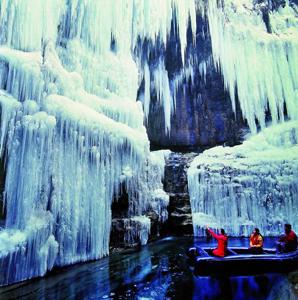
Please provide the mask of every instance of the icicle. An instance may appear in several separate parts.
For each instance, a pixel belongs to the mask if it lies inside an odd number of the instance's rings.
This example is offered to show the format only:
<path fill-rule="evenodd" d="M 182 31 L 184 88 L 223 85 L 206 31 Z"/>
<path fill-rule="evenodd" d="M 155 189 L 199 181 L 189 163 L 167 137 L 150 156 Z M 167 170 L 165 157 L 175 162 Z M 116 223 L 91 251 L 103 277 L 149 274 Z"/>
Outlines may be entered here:
<path fill-rule="evenodd" d="M 168 75 L 168 73 L 165 68 L 163 59 L 159 61 L 158 67 L 154 70 L 153 77 L 154 86 L 157 94 L 157 98 L 159 102 L 162 106 L 164 110 L 165 126 L 166 132 L 169 134 L 171 126 L 171 117 L 174 111 L 174 106 L 175 106 L 173 98 L 171 93 Z"/>
<path fill-rule="evenodd" d="M 150 106 L 151 96 L 151 80 L 149 67 L 147 62 L 146 61 L 144 68 L 144 79 L 145 83 L 144 98 L 144 112 L 146 120 L 147 122 L 148 120 Z"/>
<path fill-rule="evenodd" d="M 0 16 L 1 38 L 0 40 L 2 44 L 4 43 L 13 48 L 26 51 L 31 51 L 40 50 L 42 46 L 42 42 L 45 40 L 51 40 L 56 41 L 57 35 L 57 26 L 58 28 L 60 18 L 64 10 L 65 0 L 53 0 L 49 1 L 37 0 L 6 0 L 0 7 Z"/>

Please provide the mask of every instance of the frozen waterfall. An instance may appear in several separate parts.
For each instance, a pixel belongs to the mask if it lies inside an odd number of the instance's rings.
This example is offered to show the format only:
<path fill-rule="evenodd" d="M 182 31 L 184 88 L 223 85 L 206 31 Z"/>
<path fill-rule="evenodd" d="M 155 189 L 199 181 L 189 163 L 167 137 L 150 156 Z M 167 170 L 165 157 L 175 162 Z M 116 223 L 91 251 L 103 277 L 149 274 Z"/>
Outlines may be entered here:
<path fill-rule="evenodd" d="M 203 220 L 216 227 L 217 221 L 234 234 L 246 233 L 254 224 L 258 224 L 264 234 L 275 234 L 285 219 L 291 222 L 295 219 L 297 188 L 297 97 L 298 81 L 297 6 L 286 1 L 286 5 L 270 12 L 267 27 L 262 18 L 262 6 L 250 0 L 201 1 L 196 0 L 0 0 L 0 105 L 1 109 L 0 142 L 1 165 L 5 161 L 5 178 L 4 203 L 5 227 L 0 229 L 0 286 L 43 275 L 54 267 L 100 258 L 108 254 L 111 223 L 111 205 L 125 189 L 129 198 L 129 213 L 127 227 L 133 228 L 125 237 L 128 242 L 138 238 L 143 244 L 147 242 L 150 230 L 150 221 L 146 213 L 150 209 L 157 213 L 161 222 L 166 221 L 169 198 L 162 189 L 161 183 L 165 153 L 151 154 L 144 122 L 148 117 L 153 93 L 164 114 L 164 129 L 169 135 L 179 89 L 185 88 L 185 81 L 193 83 L 198 72 L 206 80 L 207 69 L 213 62 L 220 71 L 234 106 L 238 98 L 244 116 L 253 134 L 266 127 L 265 118 L 270 112 L 273 124 L 282 123 L 279 127 L 271 127 L 236 148 L 218 148 L 207 151 L 196 159 L 189 171 L 189 187 L 198 230 Z M 196 48 L 197 14 L 207 19 L 213 51 L 205 62 L 186 52 L 190 43 Z M 172 33 L 178 39 L 177 46 L 182 69 L 170 75 L 165 59 L 165 48 Z M 150 60 L 150 48 L 157 49 L 154 64 Z M 283 123 L 288 117 L 292 122 Z M 233 215 L 233 223 L 227 223 Z M 144 90 L 138 94 L 140 85 Z"/>
<path fill-rule="evenodd" d="M 250 138 L 241 145 L 232 147 L 216 147 L 205 151 L 194 159 L 188 171 L 188 183 L 193 217 L 194 235 L 203 235 L 205 225 L 215 228 L 225 228 L 230 236 L 249 235 L 254 227 L 259 227 L 263 235 L 279 235 L 283 230 L 283 223 L 297 224 L 298 216 L 298 121 L 292 121 L 264 129 L 261 133 Z"/>
<path fill-rule="evenodd" d="M 152 174 L 148 168 L 150 161 L 149 143 L 143 121 L 142 104 L 136 100 L 139 81 L 138 59 L 133 55 L 138 39 L 150 39 L 153 43 L 158 39 L 166 43 L 174 14 L 178 25 L 183 55 L 186 44 L 186 32 L 190 16 L 195 27 L 195 4 L 193 0 L 182 1 L 174 0 L 123 0 L 119 1 L 101 0 L 78 1 L 55 0 L 51 1 L 37 0 L 8 0 L 0 2 L 0 97 L 1 113 L 0 152 L 5 163 L 6 173 L 4 199 L 6 219 L 5 226 L 0 232 L 0 286 L 42 275 L 54 267 L 99 258 L 108 254 L 111 222 L 111 203 L 121 192 L 120 188 L 125 187 L 130 199 L 130 215 L 142 225 L 139 233 L 142 244 L 147 241 L 150 222 L 143 215 L 152 204 L 158 212 L 162 212 L 161 219 L 167 217 L 164 211 L 169 197 L 161 191 L 161 175 Z"/>

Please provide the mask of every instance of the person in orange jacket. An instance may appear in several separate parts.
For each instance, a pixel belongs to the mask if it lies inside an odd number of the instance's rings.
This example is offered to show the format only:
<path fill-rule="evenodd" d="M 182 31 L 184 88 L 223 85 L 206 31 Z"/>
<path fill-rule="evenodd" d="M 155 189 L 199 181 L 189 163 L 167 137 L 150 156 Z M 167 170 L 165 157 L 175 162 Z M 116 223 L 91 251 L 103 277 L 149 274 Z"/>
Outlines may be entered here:
<path fill-rule="evenodd" d="M 217 234 L 211 230 L 207 225 L 206 227 L 207 231 L 217 240 L 218 244 L 217 248 L 212 251 L 213 255 L 220 257 L 223 257 L 227 255 L 228 238 L 226 234 L 224 229 L 221 229 L 220 232 L 222 233 L 218 234 Z"/>
<path fill-rule="evenodd" d="M 259 254 L 263 253 L 263 237 L 260 233 L 259 229 L 257 228 L 256 227 L 250 237 L 250 247 L 249 249 L 252 254 Z"/>

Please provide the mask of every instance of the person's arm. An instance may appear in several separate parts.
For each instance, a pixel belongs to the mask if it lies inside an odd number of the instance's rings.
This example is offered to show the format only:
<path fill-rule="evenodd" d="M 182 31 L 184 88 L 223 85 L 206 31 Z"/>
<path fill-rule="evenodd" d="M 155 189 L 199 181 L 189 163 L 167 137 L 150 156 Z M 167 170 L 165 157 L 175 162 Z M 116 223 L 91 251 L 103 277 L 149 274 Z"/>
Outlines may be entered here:
<path fill-rule="evenodd" d="M 217 240 L 221 239 L 219 235 L 218 235 L 213 231 L 207 227 L 208 232 Z"/>
<path fill-rule="evenodd" d="M 262 236 L 259 236 L 259 243 L 260 247 L 263 247 L 264 241 Z"/>
<path fill-rule="evenodd" d="M 252 240 L 254 240 L 252 238 L 252 234 L 250 237 L 250 247 L 254 247 Z"/>

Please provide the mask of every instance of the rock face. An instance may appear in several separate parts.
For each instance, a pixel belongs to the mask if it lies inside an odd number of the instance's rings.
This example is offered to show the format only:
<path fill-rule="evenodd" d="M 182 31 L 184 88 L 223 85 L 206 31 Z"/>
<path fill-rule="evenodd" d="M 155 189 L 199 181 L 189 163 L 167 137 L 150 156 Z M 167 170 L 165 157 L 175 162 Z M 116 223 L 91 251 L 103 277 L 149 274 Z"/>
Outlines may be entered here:
<path fill-rule="evenodd" d="M 193 79 L 191 80 L 184 74 L 178 85 L 176 100 L 176 108 L 174 113 L 171 118 L 171 130 L 169 134 L 165 133 L 164 122 L 164 114 L 163 109 L 157 101 L 156 92 L 151 89 L 151 100 L 147 128 L 148 135 L 153 148 L 169 148 L 175 151 L 186 151 L 201 148 L 211 147 L 216 145 L 225 143 L 232 145 L 239 143 L 241 135 L 241 130 L 245 127 L 238 104 L 237 105 L 235 114 L 233 111 L 230 98 L 228 94 L 225 90 L 222 76 L 215 68 L 212 59 L 211 39 L 209 34 L 207 21 L 198 14 L 197 17 L 197 24 L 196 43 L 194 46 L 191 36 L 191 32 L 189 32 L 188 44 L 186 52 L 186 61 L 192 61 L 191 69 Z M 175 80 L 185 68 L 182 64 L 179 39 L 173 29 L 173 33 L 169 39 L 166 48 L 162 51 L 148 47 L 145 52 L 149 52 L 149 63 L 152 68 L 158 63 L 158 57 L 161 55 L 165 57 L 165 66 L 170 80 Z M 139 92 L 141 93 L 144 89 L 144 85 L 141 85 Z"/>
<path fill-rule="evenodd" d="M 186 171 L 190 163 L 196 154 L 193 153 L 187 154 L 172 153 L 169 158 L 165 168 L 165 183 L 164 181 L 165 190 L 170 196 L 170 200 L 168 209 L 169 215 L 168 220 L 164 226 L 162 232 L 165 235 L 186 235 L 184 234 L 193 235 L 193 228 L 190 201 L 187 184 L 187 175 Z"/>

